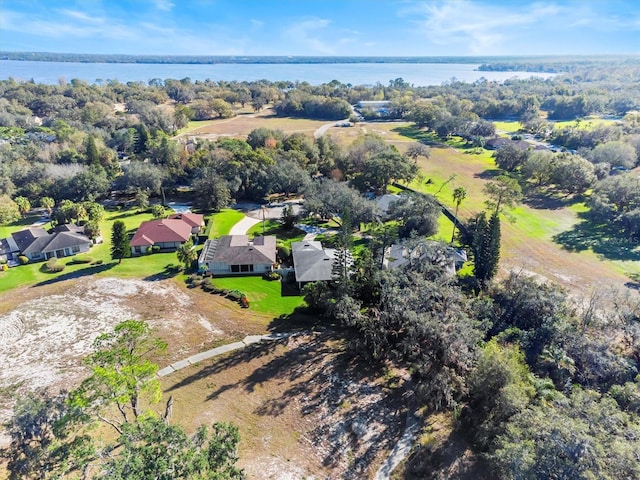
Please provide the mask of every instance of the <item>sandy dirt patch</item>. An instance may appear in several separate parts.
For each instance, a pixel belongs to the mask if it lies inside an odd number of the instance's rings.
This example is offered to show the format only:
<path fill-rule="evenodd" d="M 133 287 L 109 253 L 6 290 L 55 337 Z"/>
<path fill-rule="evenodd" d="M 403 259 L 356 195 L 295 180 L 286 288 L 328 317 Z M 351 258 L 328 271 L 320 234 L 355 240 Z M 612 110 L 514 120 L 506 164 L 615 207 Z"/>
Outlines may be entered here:
<path fill-rule="evenodd" d="M 353 363 L 342 347 L 342 343 L 328 333 L 291 337 L 285 340 L 253 345 L 228 355 L 182 370 L 162 379 L 166 397 L 174 395 L 176 421 L 191 429 L 202 423 L 208 424 L 217 421 L 231 421 L 240 427 L 240 463 L 250 479 L 360 479 L 373 478 L 377 468 L 402 434 L 406 413 L 400 388 L 388 389 L 377 376 L 370 375 L 366 366 Z"/>
<path fill-rule="evenodd" d="M 116 324 L 127 319 L 142 319 L 148 322 L 158 335 L 171 343 L 163 361 L 178 358 L 182 355 L 198 351 L 200 347 L 224 338 L 224 334 L 213 319 L 203 315 L 190 297 L 171 281 L 153 282 L 131 279 L 99 278 L 61 284 L 56 288 L 43 291 L 44 295 L 37 295 L 36 289 L 29 289 L 32 297 L 19 302 L 10 310 L 0 314 L 0 383 L 2 390 L 0 397 L 0 420 L 5 420 L 12 406 L 12 399 L 17 390 L 43 388 L 70 388 L 86 376 L 87 371 L 82 362 L 83 358 L 92 351 L 93 341 L 99 334 L 110 331 Z"/>

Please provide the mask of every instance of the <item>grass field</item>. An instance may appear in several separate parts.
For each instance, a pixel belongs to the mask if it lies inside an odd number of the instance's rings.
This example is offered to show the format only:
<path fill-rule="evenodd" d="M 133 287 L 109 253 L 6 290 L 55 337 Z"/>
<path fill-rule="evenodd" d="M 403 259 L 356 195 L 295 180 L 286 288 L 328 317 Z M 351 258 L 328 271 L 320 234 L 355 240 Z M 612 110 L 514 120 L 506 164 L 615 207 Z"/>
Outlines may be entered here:
<path fill-rule="evenodd" d="M 280 281 L 268 281 L 256 276 L 247 276 L 245 277 L 235 277 L 213 278 L 213 284 L 218 287 L 230 290 L 238 290 L 246 294 L 250 302 L 250 310 L 261 313 L 270 314 L 275 317 L 292 313 L 294 309 L 304 303 L 303 297 L 295 295 L 282 295 L 282 285 Z"/>
<path fill-rule="evenodd" d="M 640 271 L 640 252 L 635 245 L 619 245 L 612 248 L 606 247 L 608 236 L 600 231 L 595 236 L 585 231 L 580 214 L 587 210 L 583 202 L 568 199 L 540 196 L 514 209 L 509 216 L 516 221 L 510 222 L 505 218 L 502 223 L 502 241 L 501 266 L 503 274 L 509 269 L 523 270 L 540 275 L 575 291 L 586 294 L 590 288 L 625 284 Z M 454 148 L 432 146 L 430 159 L 418 159 L 421 175 L 409 185 L 414 189 L 435 195 L 443 204 L 453 207 L 452 193 L 454 188 L 462 185 L 467 191 L 467 197 L 460 206 L 459 215 L 463 220 L 485 209 L 483 189 L 485 183 L 499 173 L 492 158 L 492 152 L 485 150 L 480 154 L 474 154 L 458 142 Z M 429 134 L 421 134 L 410 127 L 397 126 L 397 133 L 406 134 L 406 140 L 429 141 Z M 441 217 L 439 235 L 446 241 L 450 240 L 451 223 Z M 614 250 L 622 253 L 615 255 Z"/>
<path fill-rule="evenodd" d="M 6 238 L 13 233 L 27 228 L 34 223 L 39 221 L 43 218 L 39 215 L 28 215 L 15 222 L 9 225 L 0 226 L 0 238 Z M 43 228 L 47 228 L 50 226 L 48 224 L 43 226 Z"/>
<path fill-rule="evenodd" d="M 285 229 L 279 221 L 271 219 L 265 221 L 264 230 L 264 235 L 275 235 L 278 241 L 290 246 L 292 242 L 301 241 L 305 235 L 305 232 L 296 228 L 290 229 Z M 263 234 L 263 224 L 260 222 L 249 229 L 247 233 L 250 237 Z"/>
<path fill-rule="evenodd" d="M 190 122 L 188 126 L 178 132 L 178 136 L 182 135 L 212 137 L 223 136 L 241 138 L 245 137 L 248 133 L 257 128 L 266 128 L 274 130 L 280 130 L 286 133 L 302 132 L 310 136 L 319 128 L 324 125 L 331 122 L 326 121 L 284 117 L 276 117 L 272 109 L 266 109 L 257 113 L 244 113 L 228 119 L 212 120 L 197 122 Z"/>
<path fill-rule="evenodd" d="M 65 269 L 58 273 L 48 273 L 42 271 L 44 261 L 12 268 L 5 272 L 0 272 L 0 292 L 9 290 L 19 286 L 45 284 L 90 275 L 104 275 L 127 278 L 162 279 L 181 275 L 178 268 L 179 264 L 175 253 L 158 253 L 123 259 L 120 264 L 111 260 L 110 251 L 111 244 L 110 240 L 111 226 L 115 220 L 122 220 L 130 233 L 134 232 L 141 222 L 153 218 L 150 213 L 139 213 L 133 209 L 107 211 L 104 219 L 100 226 L 104 243 L 92 246 L 91 251 L 83 255 L 91 258 L 96 262 L 101 261 L 101 265 L 77 264 L 72 264 L 73 257 L 67 257 L 57 261 L 66 265 Z M 24 225 L 10 225 L 5 231 L 24 229 Z"/>
<path fill-rule="evenodd" d="M 211 228 L 208 227 L 208 238 L 217 238 L 223 235 L 228 235 L 232 227 L 245 216 L 242 212 L 231 209 L 224 209 L 220 212 L 215 214 L 209 218 L 208 222 L 213 222 Z"/>
<path fill-rule="evenodd" d="M 517 133 L 521 128 L 522 124 L 518 121 L 493 121 L 492 123 L 495 125 L 496 129 L 511 134 Z"/>

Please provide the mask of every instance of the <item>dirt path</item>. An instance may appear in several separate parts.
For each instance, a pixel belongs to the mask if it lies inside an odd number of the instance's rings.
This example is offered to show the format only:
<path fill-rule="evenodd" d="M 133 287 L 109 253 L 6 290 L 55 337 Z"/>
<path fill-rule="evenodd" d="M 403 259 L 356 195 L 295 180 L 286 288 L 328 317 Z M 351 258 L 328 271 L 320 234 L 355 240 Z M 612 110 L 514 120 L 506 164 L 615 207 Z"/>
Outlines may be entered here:
<path fill-rule="evenodd" d="M 175 362 L 168 366 L 158 371 L 157 376 L 164 377 L 189 366 L 194 365 L 202 361 L 252 345 L 258 343 L 265 341 L 275 341 L 284 339 L 302 333 L 279 333 L 275 334 L 255 335 L 246 336 L 242 341 L 223 345 L 191 356 L 185 359 Z"/>
<path fill-rule="evenodd" d="M 420 420 L 416 412 L 416 408 L 415 401 L 411 393 L 411 398 L 406 416 L 405 427 L 404 433 L 395 446 L 388 457 L 383 461 L 375 476 L 375 480 L 389 480 L 391 474 L 400 463 L 408 457 L 411 452 L 416 437 L 420 430 L 421 424 Z"/>

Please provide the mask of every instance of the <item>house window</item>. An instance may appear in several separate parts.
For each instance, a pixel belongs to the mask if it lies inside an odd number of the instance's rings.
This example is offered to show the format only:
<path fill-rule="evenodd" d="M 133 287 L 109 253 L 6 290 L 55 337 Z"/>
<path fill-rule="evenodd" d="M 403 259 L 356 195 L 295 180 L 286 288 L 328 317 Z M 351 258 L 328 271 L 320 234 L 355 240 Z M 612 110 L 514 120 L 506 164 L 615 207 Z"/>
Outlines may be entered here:
<path fill-rule="evenodd" d="M 253 272 L 253 265 L 241 265 L 240 271 L 243 272 Z"/>
<path fill-rule="evenodd" d="M 34 252 L 32 255 L 32 259 L 39 259 L 42 255 L 42 253 L 40 252 Z"/>
<path fill-rule="evenodd" d="M 80 247 L 76 245 L 75 245 L 73 246 L 72 247 L 72 253 L 78 253 L 80 251 Z"/>
<path fill-rule="evenodd" d="M 240 265 L 231 265 L 231 271 L 232 273 L 236 273 L 240 272 Z"/>
<path fill-rule="evenodd" d="M 57 258 L 61 258 L 65 256 L 65 252 L 64 249 L 60 249 L 55 251 L 55 255 Z"/>

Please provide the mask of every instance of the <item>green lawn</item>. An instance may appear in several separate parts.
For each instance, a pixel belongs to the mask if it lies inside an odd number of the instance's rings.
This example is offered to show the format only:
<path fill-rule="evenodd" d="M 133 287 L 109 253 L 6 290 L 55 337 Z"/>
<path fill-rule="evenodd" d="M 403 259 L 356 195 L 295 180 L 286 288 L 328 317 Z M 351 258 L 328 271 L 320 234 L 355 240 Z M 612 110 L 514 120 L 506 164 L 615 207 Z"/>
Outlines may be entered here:
<path fill-rule="evenodd" d="M 208 222 L 214 221 L 212 225 L 208 230 L 208 238 L 217 238 L 224 235 L 228 235 L 232 227 L 246 216 L 240 211 L 229 209 L 224 209 L 220 212 L 215 214 L 210 217 L 207 221 Z"/>
<path fill-rule="evenodd" d="M 0 226 L 0 239 L 6 238 L 13 233 L 27 228 L 34 223 L 42 219 L 41 215 L 28 215 L 15 222 L 9 225 L 4 226 Z M 51 225 L 47 224 L 42 227 L 49 228 Z"/>
<path fill-rule="evenodd" d="M 264 235 L 275 235 L 278 242 L 281 242 L 290 247 L 292 242 L 301 241 L 305 237 L 305 232 L 296 228 L 290 229 L 285 229 L 279 221 L 271 219 L 264 222 Z M 261 222 L 249 228 L 247 233 L 250 237 L 263 234 L 263 223 Z"/>
<path fill-rule="evenodd" d="M 496 129 L 512 134 L 516 133 L 521 129 L 521 125 L 519 121 L 493 121 L 492 123 L 495 125 Z"/>
<path fill-rule="evenodd" d="M 212 120 L 205 120 L 193 121 L 193 120 L 188 122 L 187 126 L 179 130 L 175 133 L 179 134 L 189 132 L 197 129 L 207 125 L 213 124 L 215 122 Z"/>
<path fill-rule="evenodd" d="M 295 308 L 303 304 L 304 301 L 302 296 L 282 296 L 281 291 L 282 286 L 280 281 L 268 281 L 256 276 L 249 276 L 245 277 L 236 277 L 214 278 L 212 283 L 218 287 L 230 290 L 238 290 L 246 294 L 250 303 L 250 310 L 261 313 L 271 314 L 277 317 L 283 314 L 289 314 L 293 312 Z"/>
<path fill-rule="evenodd" d="M 596 126 L 612 124 L 616 123 L 616 120 L 610 119 L 606 119 L 595 117 L 587 118 L 575 120 L 549 121 L 553 126 L 558 129 L 567 128 L 575 128 L 583 130 L 588 130 L 596 127 Z"/>
<path fill-rule="evenodd" d="M 123 259 L 120 264 L 111 260 L 110 251 L 110 241 L 111 227 L 114 220 L 122 220 L 127 228 L 132 234 L 141 222 L 152 218 L 151 213 L 139 213 L 134 209 L 106 211 L 105 219 L 101 223 L 101 232 L 104 240 L 102 244 L 94 245 L 88 253 L 81 256 L 90 257 L 96 262 L 101 260 L 102 264 L 71 264 L 73 257 L 67 257 L 57 261 L 66 265 L 65 269 L 61 272 L 52 274 L 42 271 L 44 261 L 12 268 L 5 272 L 0 272 L 0 292 L 24 285 L 36 285 L 40 283 L 49 283 L 89 275 L 113 276 L 127 278 L 140 278 L 159 279 L 172 277 L 181 274 L 177 268 L 179 264 L 175 253 L 158 253 Z M 12 224 L 4 229 L 22 230 L 25 226 Z"/>

